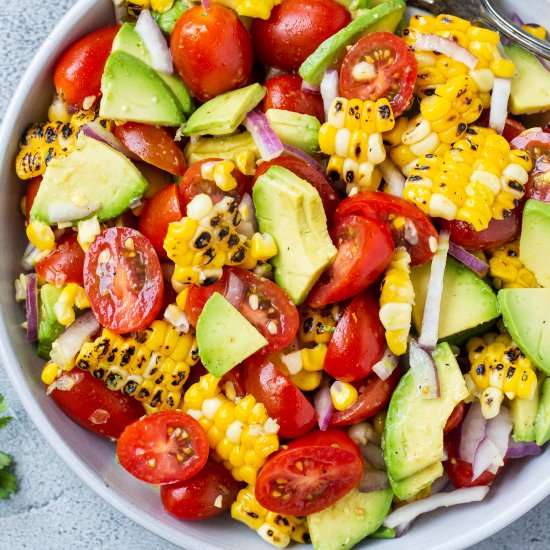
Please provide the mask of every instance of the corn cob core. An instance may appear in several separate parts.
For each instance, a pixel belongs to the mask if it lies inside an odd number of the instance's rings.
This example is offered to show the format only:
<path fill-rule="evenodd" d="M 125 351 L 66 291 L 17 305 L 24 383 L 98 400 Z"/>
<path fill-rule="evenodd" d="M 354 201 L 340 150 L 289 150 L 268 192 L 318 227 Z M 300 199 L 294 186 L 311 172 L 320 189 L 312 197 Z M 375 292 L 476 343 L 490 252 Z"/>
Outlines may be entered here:
<path fill-rule="evenodd" d="M 478 232 L 485 229 L 492 218 L 503 219 L 509 216 L 511 211 L 518 205 L 525 192 L 525 187 L 532 164 L 529 154 L 520 150 L 511 150 L 507 140 L 491 129 L 472 126 L 467 131 L 464 138 L 454 144 L 452 148 L 443 155 L 429 154 L 420 158 L 407 179 L 404 194 L 404 198 L 415 204 L 424 212 L 433 217 L 439 217 L 449 220 L 460 220 L 471 223 Z"/>
<path fill-rule="evenodd" d="M 102 333 L 96 340 L 83 345 L 76 359 L 76 366 L 91 373 L 95 377 L 104 381 L 109 389 L 133 396 L 146 405 L 149 412 L 177 409 L 182 398 L 183 386 L 188 377 L 191 367 L 196 364 L 199 358 L 196 340 L 193 333 L 180 334 L 167 321 L 157 320 L 149 327 L 143 331 L 126 336 L 117 335 L 106 329 Z"/>
<path fill-rule="evenodd" d="M 264 464 L 268 456 L 279 449 L 279 440 L 277 434 L 279 427 L 276 421 L 269 417 L 264 405 L 256 401 L 252 395 L 247 395 L 242 399 L 235 396 L 233 391 L 229 391 L 226 384 L 225 394 L 219 389 L 220 380 L 208 373 L 184 393 L 183 410 L 195 418 L 207 433 L 210 447 L 214 452 L 214 458 L 220 460 L 237 481 L 244 481 L 251 485 L 255 483 L 258 471 Z"/>
<path fill-rule="evenodd" d="M 538 283 L 533 273 L 524 266 L 519 257 L 519 239 L 487 252 L 490 257 L 489 262 L 489 273 L 496 288 L 535 288 L 539 287 Z"/>

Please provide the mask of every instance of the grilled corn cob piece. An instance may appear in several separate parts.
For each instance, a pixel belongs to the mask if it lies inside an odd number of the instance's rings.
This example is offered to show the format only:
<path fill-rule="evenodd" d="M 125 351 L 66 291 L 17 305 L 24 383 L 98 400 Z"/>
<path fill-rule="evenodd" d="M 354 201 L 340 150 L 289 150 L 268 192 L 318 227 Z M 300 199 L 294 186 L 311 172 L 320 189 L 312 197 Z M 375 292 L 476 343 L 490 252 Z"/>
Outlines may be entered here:
<path fill-rule="evenodd" d="M 484 338 L 474 337 L 468 341 L 466 347 L 471 367 L 469 373 L 479 393 L 483 415 L 487 418 L 491 418 L 497 415 L 504 396 L 511 400 L 517 397 L 524 399 L 532 399 L 537 389 L 537 377 L 531 362 L 515 344 L 507 333 L 496 336 L 489 332 Z"/>
<path fill-rule="evenodd" d="M 257 18 L 266 20 L 269 19 L 271 12 L 275 6 L 280 4 L 283 0 L 214 0 L 214 2 L 223 5 L 236 11 L 239 16 L 243 16 Z"/>
<path fill-rule="evenodd" d="M 285 548 L 292 541 L 308 544 L 310 541 L 306 518 L 302 517 L 286 516 L 269 511 L 262 506 L 257 500 L 254 493 L 254 486 L 249 486 L 241 490 L 231 508 L 231 516 L 235 519 L 244 523 L 251 529 L 256 531 L 267 542 L 279 548 Z"/>
<path fill-rule="evenodd" d="M 387 99 L 380 99 L 375 102 L 352 99 L 336 98 L 331 105 L 326 122 L 321 128 L 319 134 L 319 145 L 322 152 L 331 156 L 327 168 L 327 175 L 331 180 L 336 181 L 343 180 L 347 185 L 346 190 L 349 195 L 362 190 L 377 189 L 381 182 L 381 172 L 375 167 L 386 159 L 386 152 L 383 142 L 382 133 L 391 131 L 396 124 L 391 107 Z"/>
<path fill-rule="evenodd" d="M 300 307 L 300 318 L 299 337 L 301 342 L 305 344 L 329 344 L 338 321 L 342 313 L 339 306 L 336 305 L 318 309 L 307 306 Z"/>
<path fill-rule="evenodd" d="M 532 167 L 531 157 L 525 151 L 511 150 L 507 141 L 491 129 L 472 126 L 467 131 L 464 139 L 459 140 L 445 155 L 429 154 L 420 158 L 407 179 L 404 194 L 404 198 L 414 203 L 423 211 L 431 216 L 452 220 L 456 219 L 471 223 L 477 231 L 485 229 L 492 218 L 503 219 L 509 216 L 511 210 L 517 206 L 524 194 L 529 172 Z"/>
<path fill-rule="evenodd" d="M 279 427 L 276 421 L 269 417 L 264 405 L 256 401 L 252 395 L 247 395 L 241 399 L 235 397 L 233 392 L 232 399 L 228 398 L 229 392 L 223 393 L 218 386 L 221 380 L 208 373 L 184 393 L 183 410 L 195 418 L 207 433 L 210 447 L 214 452 L 214 458 L 221 459 L 236 480 L 245 482 L 251 485 L 255 483 L 257 474 L 269 455 L 279 449 L 279 440 L 277 434 Z"/>
<path fill-rule="evenodd" d="M 97 378 L 103 380 L 109 389 L 133 396 L 144 403 L 148 412 L 155 412 L 161 410 L 172 410 L 178 408 L 182 398 L 183 386 L 188 377 L 191 367 L 196 364 L 199 358 L 196 340 L 191 332 L 181 335 L 167 321 L 157 320 L 145 330 L 126 336 L 117 335 L 106 329 L 102 333 L 96 340 L 83 345 L 76 359 L 76 366 L 91 373 Z"/>
<path fill-rule="evenodd" d="M 380 299 L 380 319 L 386 331 L 385 336 L 389 349 L 396 355 L 402 355 L 406 353 L 408 338 L 411 326 L 412 310 L 415 295 L 410 276 L 410 255 L 404 247 L 398 247 L 395 251 L 392 259 L 387 269 L 382 283 Z"/>
<path fill-rule="evenodd" d="M 517 240 L 487 252 L 490 256 L 489 263 L 489 273 L 493 278 L 493 282 L 496 288 L 535 288 L 539 287 L 538 283 L 533 273 L 525 267 L 519 258 L 519 240 Z"/>

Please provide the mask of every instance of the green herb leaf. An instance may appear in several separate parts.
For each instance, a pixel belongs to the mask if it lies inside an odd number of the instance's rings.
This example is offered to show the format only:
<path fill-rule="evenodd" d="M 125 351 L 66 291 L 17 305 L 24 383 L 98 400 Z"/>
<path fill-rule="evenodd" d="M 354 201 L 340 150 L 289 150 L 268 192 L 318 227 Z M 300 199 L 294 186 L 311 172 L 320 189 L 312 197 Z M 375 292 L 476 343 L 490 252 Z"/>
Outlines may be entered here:
<path fill-rule="evenodd" d="M 2 429 L 6 427 L 12 419 L 12 417 L 11 416 L 8 416 L 4 417 L 0 417 L 0 429 Z"/>
<path fill-rule="evenodd" d="M 0 473 L 0 499 L 5 499 L 9 498 L 12 494 L 16 492 L 17 488 L 17 483 L 15 475 L 3 469 Z"/>
<path fill-rule="evenodd" d="M 8 404 L 6 403 L 2 394 L 0 394 L 0 414 L 1 414 L 7 411 L 8 407 Z"/>
<path fill-rule="evenodd" d="M 8 466 L 12 463 L 12 461 L 11 457 L 7 454 L 1 451 L 0 452 L 0 470 L 1 470 Z"/>

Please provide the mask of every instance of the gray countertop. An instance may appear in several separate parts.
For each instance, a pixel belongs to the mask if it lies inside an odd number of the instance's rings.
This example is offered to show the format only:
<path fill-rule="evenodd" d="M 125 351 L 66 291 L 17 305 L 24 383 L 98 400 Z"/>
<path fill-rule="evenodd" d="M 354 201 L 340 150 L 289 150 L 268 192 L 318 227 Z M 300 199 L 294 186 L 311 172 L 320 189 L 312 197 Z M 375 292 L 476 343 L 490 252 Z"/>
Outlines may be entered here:
<path fill-rule="evenodd" d="M 168 549 L 176 548 L 136 525 L 107 504 L 79 480 L 55 454 L 33 425 L 18 400 L 4 370 L 0 367 L 0 391 L 11 404 L 11 413 L 15 418 L 8 428 L 0 433 L 0 448 L 13 456 L 16 464 L 16 472 L 20 482 L 19 492 L 7 501 L 0 501 L 0 549 L 49 549 L 70 548 L 74 550 L 111 549 Z M 0 73 L 3 83 L 0 89 L 0 117 L 3 113 L 22 73 L 36 50 L 57 21 L 77 0 L 4 0 L 0 12 Z M 522 547 L 537 550 L 550 549 L 550 497 L 523 517 L 493 537 L 475 547 L 481 550 L 510 550 Z"/>

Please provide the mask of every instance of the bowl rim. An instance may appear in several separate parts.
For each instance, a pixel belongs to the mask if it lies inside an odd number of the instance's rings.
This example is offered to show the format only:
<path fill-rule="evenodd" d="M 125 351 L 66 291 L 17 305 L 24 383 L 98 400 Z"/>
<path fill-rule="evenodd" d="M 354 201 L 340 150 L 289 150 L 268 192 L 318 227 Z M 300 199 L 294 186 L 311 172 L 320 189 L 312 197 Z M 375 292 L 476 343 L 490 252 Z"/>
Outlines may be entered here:
<path fill-rule="evenodd" d="M 214 550 L 222 548 L 205 540 L 200 540 L 170 525 L 159 522 L 155 516 L 144 511 L 114 490 L 83 461 L 79 458 L 42 413 L 39 405 L 35 403 L 31 390 L 26 381 L 13 347 L 4 315 L 0 311 L 0 358 L 19 399 L 33 423 L 47 442 L 66 465 L 93 491 L 114 508 L 146 530 L 175 545 L 189 550 L 200 549 Z M 0 131 L 0 167 L 11 162 L 8 146 L 12 137 L 13 128 L 18 116 L 25 104 L 27 96 L 26 91 L 32 87 L 34 77 L 57 53 L 59 46 L 72 22 L 87 15 L 94 7 L 96 0 L 78 0 L 74 6 L 62 17 L 36 52 L 21 79 L 4 114 Z M 529 511 L 550 494 L 550 477 L 535 486 L 521 498 L 509 505 L 504 512 L 485 523 L 464 531 L 458 537 L 430 547 L 434 550 L 454 550 L 471 546 L 496 533 Z"/>

